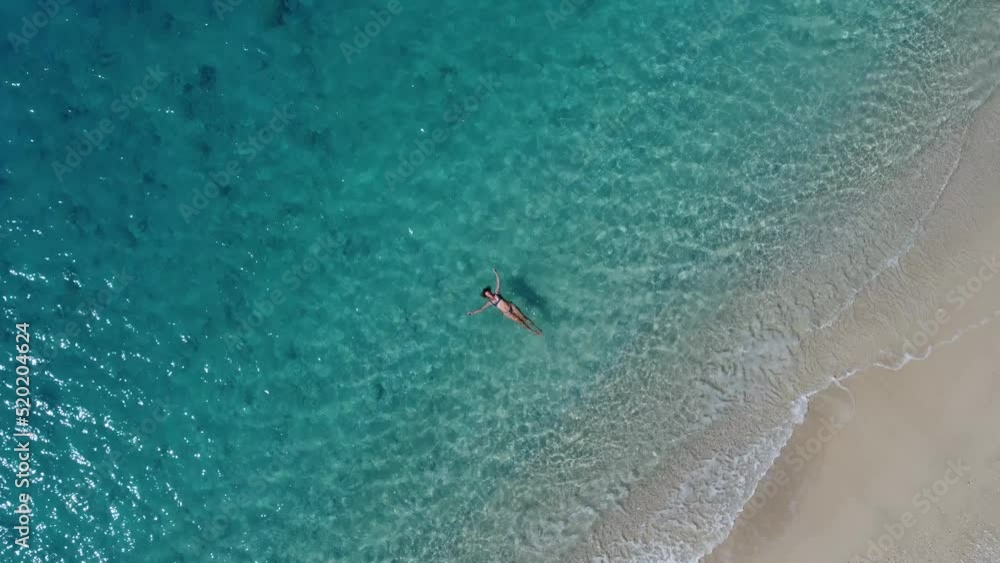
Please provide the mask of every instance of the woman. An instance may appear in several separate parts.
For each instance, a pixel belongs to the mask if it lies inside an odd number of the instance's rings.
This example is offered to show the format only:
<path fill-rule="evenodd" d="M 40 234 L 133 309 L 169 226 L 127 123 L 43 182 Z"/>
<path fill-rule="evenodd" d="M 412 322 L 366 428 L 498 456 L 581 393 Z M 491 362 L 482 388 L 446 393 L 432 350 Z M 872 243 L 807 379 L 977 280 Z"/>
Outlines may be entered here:
<path fill-rule="evenodd" d="M 536 325 L 521 312 L 517 306 L 503 298 L 500 294 L 501 284 L 499 275 L 494 267 L 493 271 L 496 277 L 496 288 L 493 292 L 489 287 L 485 287 L 481 294 L 488 302 L 478 309 L 473 311 L 469 311 L 467 315 L 475 315 L 493 306 L 500 310 L 506 317 L 516 322 L 536 335 L 541 336 L 543 332 Z"/>

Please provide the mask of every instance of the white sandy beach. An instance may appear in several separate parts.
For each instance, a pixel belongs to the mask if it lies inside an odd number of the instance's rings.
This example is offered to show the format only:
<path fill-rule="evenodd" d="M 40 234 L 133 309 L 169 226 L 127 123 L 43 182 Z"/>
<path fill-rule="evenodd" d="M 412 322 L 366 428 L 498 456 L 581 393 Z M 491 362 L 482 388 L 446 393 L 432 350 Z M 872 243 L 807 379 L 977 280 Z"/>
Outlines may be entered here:
<path fill-rule="evenodd" d="M 916 561 L 985 563 L 1000 560 L 1000 436 L 995 429 L 1000 428 L 1000 322 L 964 334 L 956 343 L 939 346 L 926 361 L 913 362 L 897 372 L 878 368 L 852 378 L 846 385 L 857 403 L 853 417 L 843 418 L 843 406 L 848 399 L 844 390 L 831 389 L 813 398 L 805 425 L 800 426 L 763 482 L 730 537 L 705 562 L 797 562 Z"/>

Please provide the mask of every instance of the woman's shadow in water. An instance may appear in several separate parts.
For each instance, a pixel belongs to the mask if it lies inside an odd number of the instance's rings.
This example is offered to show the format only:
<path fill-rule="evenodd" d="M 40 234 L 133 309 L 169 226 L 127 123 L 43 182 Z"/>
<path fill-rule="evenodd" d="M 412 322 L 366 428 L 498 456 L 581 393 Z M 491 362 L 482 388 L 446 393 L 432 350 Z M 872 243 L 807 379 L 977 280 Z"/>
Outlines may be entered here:
<path fill-rule="evenodd" d="M 518 275 L 511 275 L 503 284 L 502 289 L 510 291 L 503 291 L 500 293 L 508 293 L 514 296 L 514 302 L 519 305 L 525 315 L 532 319 L 536 316 L 542 319 L 555 320 L 548 300 L 532 287 L 525 277 Z"/>

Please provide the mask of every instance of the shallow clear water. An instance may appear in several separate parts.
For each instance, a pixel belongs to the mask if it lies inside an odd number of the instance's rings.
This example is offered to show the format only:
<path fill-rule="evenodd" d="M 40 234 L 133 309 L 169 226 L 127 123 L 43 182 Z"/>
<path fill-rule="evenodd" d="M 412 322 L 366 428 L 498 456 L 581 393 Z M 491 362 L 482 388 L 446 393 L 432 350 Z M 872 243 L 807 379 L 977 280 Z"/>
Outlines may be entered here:
<path fill-rule="evenodd" d="M 25 44 L 3 46 L 0 181 L 4 204 L 1 292 L 6 323 L 30 322 L 35 340 L 36 520 L 32 556 L 40 560 L 340 561 L 551 560 L 568 552 L 638 481 L 670 466 L 669 452 L 687 437 L 754 401 L 771 374 L 795 369 L 797 340 L 835 316 L 886 259 L 899 251 L 937 195 L 933 186 L 889 187 L 889 180 L 943 129 L 962 122 L 995 86 L 1000 9 L 994 2 L 673 2 L 587 2 L 558 18 L 558 3 L 401 2 L 401 9 L 347 62 L 343 47 L 379 5 L 271 2 L 220 12 L 205 3 L 114 5 L 70 4 Z M 493 266 L 503 274 L 503 291 L 546 331 L 536 339 L 493 312 L 468 319 Z M 772 449 L 748 436 L 744 460 L 726 467 L 749 484 Z M 65 145 L 81 143 L 105 118 L 112 126 L 97 150 L 73 166 Z M 38 6 L 18 1 L 1 9 L 11 31 Z M 743 483 L 710 507 L 723 522 Z M 236 166 L 240 172 L 216 193 L 205 181 Z M 13 406 L 12 362 L 4 363 L 4 403 Z M 784 303 L 773 317 L 755 313 L 757 300 Z M 828 270 L 837 274 L 803 290 L 804 280 Z M 6 520 L 0 535 L 10 551 L 12 533 Z M 4 479 L 0 503 L 16 494 Z M 683 505 L 668 518 L 686 522 Z"/>

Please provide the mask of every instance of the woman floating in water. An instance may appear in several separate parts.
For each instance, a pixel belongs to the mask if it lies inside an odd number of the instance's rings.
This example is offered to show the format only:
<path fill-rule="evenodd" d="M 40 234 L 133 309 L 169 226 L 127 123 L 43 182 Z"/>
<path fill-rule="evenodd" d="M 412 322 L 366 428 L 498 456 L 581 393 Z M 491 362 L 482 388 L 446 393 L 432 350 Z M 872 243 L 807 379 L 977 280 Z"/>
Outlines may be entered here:
<path fill-rule="evenodd" d="M 503 298 L 500 294 L 501 284 L 499 275 L 494 267 L 493 271 L 496 276 L 496 289 L 492 291 L 489 287 L 485 287 L 481 294 L 488 302 L 478 309 L 467 313 L 470 316 L 481 312 L 492 306 L 496 307 L 508 318 L 522 326 L 536 335 L 541 336 L 543 332 L 536 325 L 521 312 L 517 306 Z"/>

